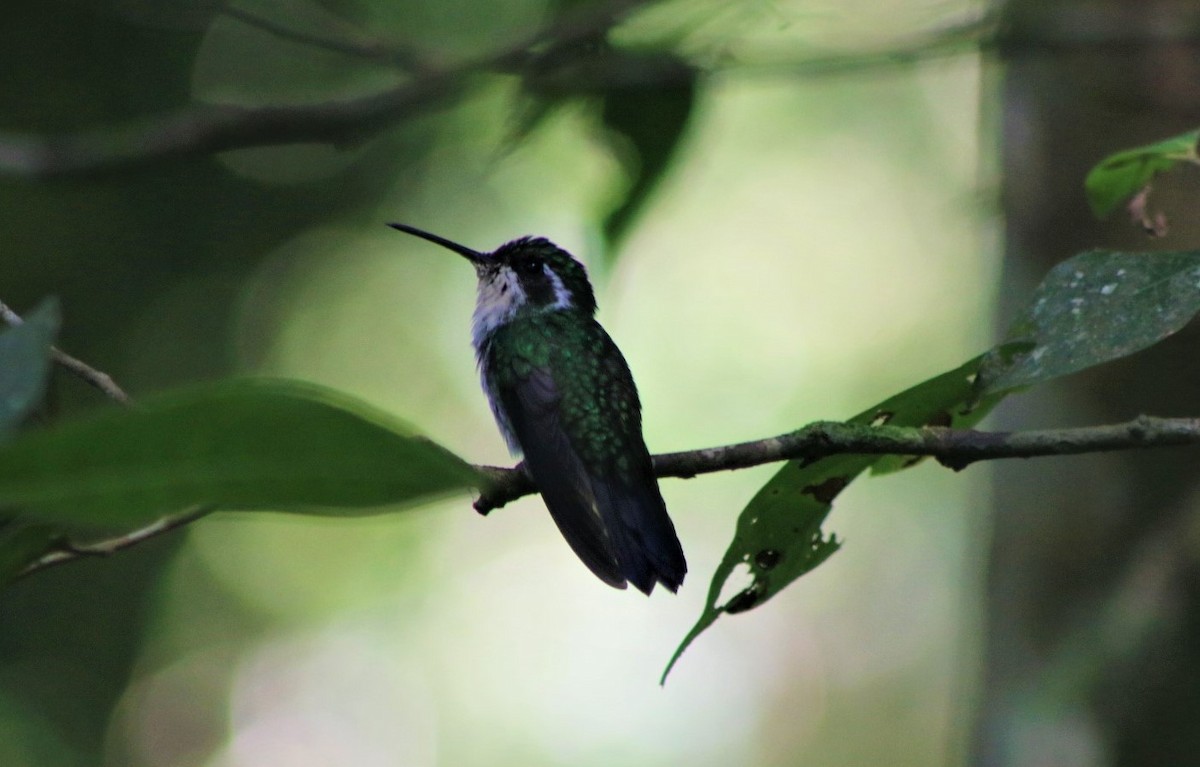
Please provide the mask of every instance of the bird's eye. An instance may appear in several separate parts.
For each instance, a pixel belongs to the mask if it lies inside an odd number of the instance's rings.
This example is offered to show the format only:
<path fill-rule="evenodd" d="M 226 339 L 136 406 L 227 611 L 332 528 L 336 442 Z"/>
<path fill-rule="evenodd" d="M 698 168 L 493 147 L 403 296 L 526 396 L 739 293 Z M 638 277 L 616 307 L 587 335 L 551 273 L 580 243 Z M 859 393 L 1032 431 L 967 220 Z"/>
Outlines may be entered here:
<path fill-rule="evenodd" d="M 529 258 L 519 261 L 518 268 L 521 273 L 528 275 L 539 273 L 543 270 L 543 260 L 536 258 Z"/>

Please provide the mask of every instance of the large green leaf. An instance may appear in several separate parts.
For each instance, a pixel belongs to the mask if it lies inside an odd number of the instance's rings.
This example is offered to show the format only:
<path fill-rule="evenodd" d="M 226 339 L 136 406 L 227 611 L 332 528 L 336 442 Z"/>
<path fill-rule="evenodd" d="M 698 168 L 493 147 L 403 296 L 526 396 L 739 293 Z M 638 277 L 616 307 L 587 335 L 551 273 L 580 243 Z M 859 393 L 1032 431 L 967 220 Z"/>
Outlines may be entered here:
<path fill-rule="evenodd" d="M 56 299 L 47 299 L 28 315 L 23 324 L 9 328 L 0 334 L 0 440 L 11 433 L 43 398 L 50 368 L 50 349 L 58 330 L 60 318 L 59 308 Z"/>
<path fill-rule="evenodd" d="M 1088 200 L 1095 215 L 1101 217 L 1107 216 L 1123 201 L 1139 193 L 1157 174 L 1171 169 L 1181 162 L 1198 163 L 1196 147 L 1200 134 L 1198 130 L 1176 136 L 1156 143 L 1122 151 L 1109 156 L 1092 168 L 1085 180 L 1085 188 Z"/>
<path fill-rule="evenodd" d="M 789 461 L 752 499 L 739 517 L 735 536 L 713 577 L 702 615 L 682 642 L 664 672 L 663 681 L 688 645 L 724 613 L 733 614 L 761 605 L 798 578 L 822 563 L 841 546 L 835 536 L 822 533 L 821 527 L 835 499 L 846 486 L 865 470 L 874 466 L 886 471 L 911 465 L 919 460 L 913 457 L 865 455 L 838 455 L 813 461 Z M 916 427 L 930 425 L 966 428 L 976 425 L 1001 397 L 977 398 L 975 387 L 976 373 L 982 358 L 976 358 L 957 368 L 907 390 L 850 419 L 852 424 Z M 730 597 L 722 599 L 728 583 L 739 569 L 738 579 L 749 578 L 749 583 Z"/>
<path fill-rule="evenodd" d="M 112 527 L 141 524 L 163 513 L 202 503 L 225 509 L 261 509 L 342 516 L 382 511 L 383 507 L 418 501 L 479 485 L 479 477 L 467 463 L 367 405 L 321 387 L 278 380 L 242 380 L 210 385 L 150 399 L 134 409 L 114 410 L 40 431 L 27 433 L 0 448 L 0 505 L 20 508 L 24 518 L 45 522 Z"/>
<path fill-rule="evenodd" d="M 1125 356 L 1147 347 L 1180 330 L 1200 311 L 1200 252 L 1134 253 L 1091 251 L 1076 256 L 1056 266 L 1039 285 L 1026 309 L 1019 315 L 1007 333 L 1008 348 L 989 351 L 980 369 L 981 389 L 988 393 L 1000 393 L 1039 383 Z"/>
<path fill-rule="evenodd" d="M 908 390 L 853 418 L 850 423 L 915 427 L 928 425 L 973 428 L 1007 393 L 1131 354 L 1177 332 L 1200 311 L 1200 252 L 1138 254 L 1094 251 L 1075 256 L 1051 270 L 1009 331 L 1006 342 L 960 367 Z M 756 495 L 740 516 L 735 537 L 714 575 L 703 614 L 673 656 L 663 679 L 688 645 L 723 613 L 737 613 L 761 604 L 829 557 L 840 545 L 833 536 L 826 537 L 820 529 L 837 495 L 866 468 L 878 473 L 909 467 L 920 460 L 910 456 L 837 455 L 811 462 L 789 461 Z M 739 568 L 750 582 L 730 597 L 721 598 Z"/>

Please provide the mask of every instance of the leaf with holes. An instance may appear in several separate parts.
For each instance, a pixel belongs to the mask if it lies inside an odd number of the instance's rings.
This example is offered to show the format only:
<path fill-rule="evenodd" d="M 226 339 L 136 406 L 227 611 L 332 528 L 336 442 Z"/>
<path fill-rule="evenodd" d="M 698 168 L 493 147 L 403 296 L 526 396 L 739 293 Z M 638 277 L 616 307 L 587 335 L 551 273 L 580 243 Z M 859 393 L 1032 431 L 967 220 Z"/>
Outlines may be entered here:
<path fill-rule="evenodd" d="M 810 462 L 790 460 L 753 498 L 740 516 L 734 538 L 713 577 L 701 617 L 682 642 L 664 672 L 663 681 L 688 645 L 723 614 L 742 612 L 761 605 L 797 579 L 822 563 L 840 547 L 840 541 L 820 529 L 837 496 L 865 470 L 877 466 L 889 471 L 913 465 L 920 459 L 910 456 L 836 455 Z M 975 383 L 980 357 L 957 368 L 907 390 L 854 417 L 849 423 L 915 427 L 933 425 L 970 428 L 998 403 L 1000 397 L 977 398 Z M 735 578 L 746 578 L 749 582 L 730 597 L 723 596 Z"/>
<path fill-rule="evenodd" d="M 998 348 L 985 356 L 980 372 L 980 388 L 986 394 L 1000 394 L 1118 359 L 1150 346 L 1183 328 L 1200 310 L 1200 251 L 1152 253 L 1092 251 L 1077 255 L 1053 268 L 1036 290 L 1030 302 L 1008 330 L 1008 354 Z"/>

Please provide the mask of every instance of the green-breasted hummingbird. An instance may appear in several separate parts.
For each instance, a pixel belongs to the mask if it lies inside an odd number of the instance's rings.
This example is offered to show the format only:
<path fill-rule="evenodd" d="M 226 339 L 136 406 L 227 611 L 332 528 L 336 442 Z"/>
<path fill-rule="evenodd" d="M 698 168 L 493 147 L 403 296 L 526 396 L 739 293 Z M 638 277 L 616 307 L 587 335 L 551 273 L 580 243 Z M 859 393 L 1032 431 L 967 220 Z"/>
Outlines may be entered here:
<path fill-rule="evenodd" d="M 483 386 L 496 421 L 513 454 L 521 456 L 561 533 L 582 561 L 605 583 L 621 589 L 629 583 L 648 595 L 658 582 L 673 593 L 681 585 L 687 569 L 683 551 L 662 498 L 642 434 L 640 403 L 628 365 L 614 342 L 594 318 L 597 305 L 584 265 L 546 239 L 526 237 L 511 241 L 490 252 L 480 252 L 414 227 L 394 222 L 389 226 L 445 247 L 472 262 L 478 278 L 477 299 L 471 335 Z"/>

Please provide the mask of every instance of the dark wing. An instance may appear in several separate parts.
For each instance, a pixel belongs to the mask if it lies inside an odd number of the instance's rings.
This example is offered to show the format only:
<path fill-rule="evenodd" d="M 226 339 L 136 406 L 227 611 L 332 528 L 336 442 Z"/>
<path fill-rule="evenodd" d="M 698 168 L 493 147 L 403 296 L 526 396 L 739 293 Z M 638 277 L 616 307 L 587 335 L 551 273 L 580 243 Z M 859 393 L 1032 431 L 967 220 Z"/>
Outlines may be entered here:
<path fill-rule="evenodd" d="M 683 551 L 661 495 L 641 430 L 640 404 L 628 366 L 613 341 L 598 324 L 592 324 L 593 344 L 600 349 L 595 358 L 602 360 L 590 382 L 599 396 L 595 419 L 617 426 L 608 439 L 598 441 L 588 449 L 592 493 L 621 563 L 623 575 L 640 590 L 649 595 L 657 581 L 673 593 L 681 585 L 687 569 Z M 588 434 L 587 421 L 593 417 L 593 411 L 574 409 L 580 423 L 572 425 L 571 434 Z"/>
<path fill-rule="evenodd" d="M 522 449 L 525 464 L 538 487 L 554 521 L 567 542 L 586 566 L 604 582 L 617 588 L 625 588 L 626 584 L 617 555 L 595 503 L 590 479 L 584 465 L 575 451 L 561 420 L 561 395 L 549 370 L 533 367 L 526 376 L 496 383 L 496 393 L 500 398 L 510 425 Z"/>
<path fill-rule="evenodd" d="M 495 368 L 489 364 L 493 389 L 501 402 L 508 423 L 525 456 L 525 462 L 562 534 L 584 563 L 607 584 L 622 588 L 629 582 L 648 595 L 658 581 L 671 591 L 677 590 L 687 570 L 684 555 L 660 493 L 641 431 L 640 406 L 629 369 L 615 344 L 595 321 L 559 325 L 552 314 L 540 324 L 526 326 L 525 331 L 546 333 L 545 356 L 535 361 L 533 353 Z"/>

